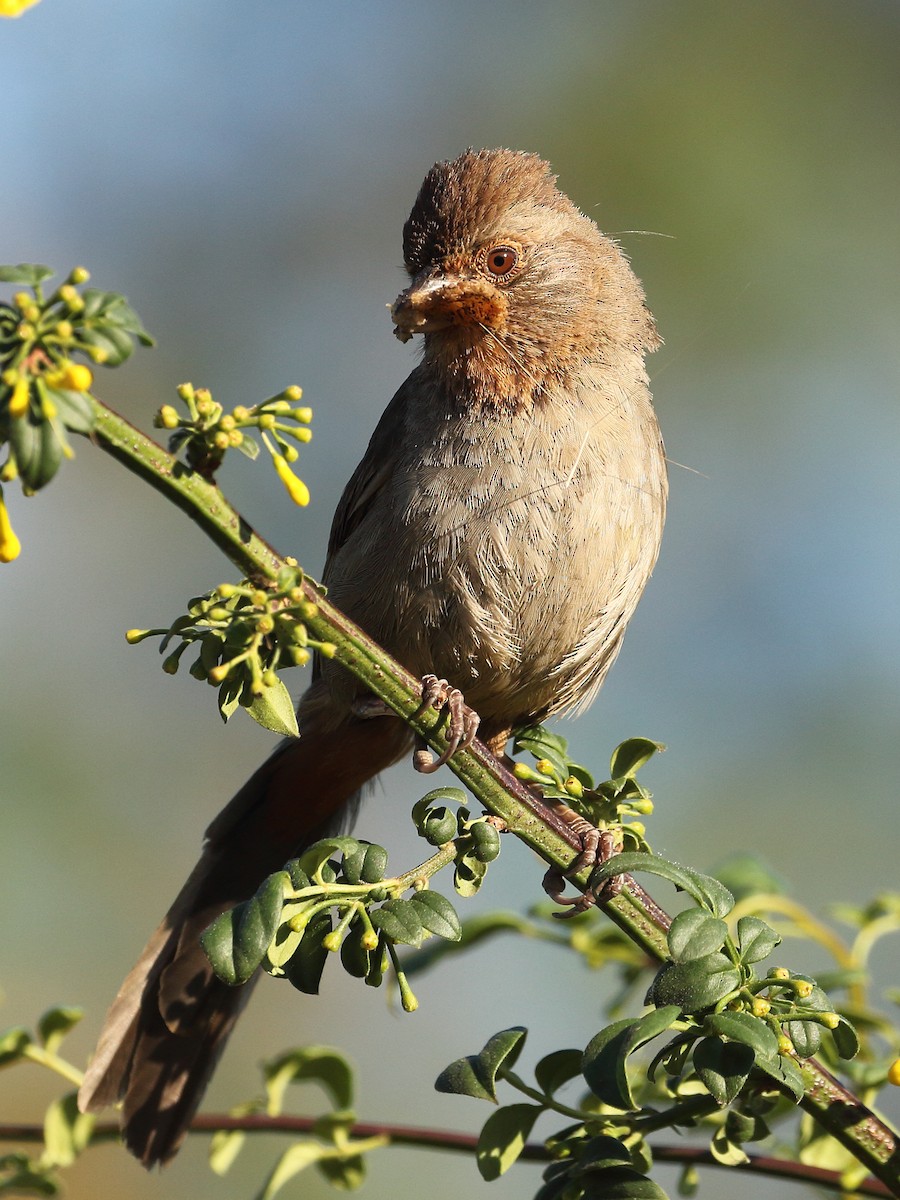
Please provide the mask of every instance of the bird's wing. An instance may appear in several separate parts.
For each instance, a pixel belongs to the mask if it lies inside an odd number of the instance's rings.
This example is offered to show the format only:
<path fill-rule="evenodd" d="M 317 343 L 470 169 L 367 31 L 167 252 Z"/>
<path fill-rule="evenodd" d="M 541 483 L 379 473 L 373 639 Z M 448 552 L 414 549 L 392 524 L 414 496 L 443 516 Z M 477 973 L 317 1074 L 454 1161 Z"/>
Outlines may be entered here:
<path fill-rule="evenodd" d="M 337 553 L 365 517 L 374 499 L 388 481 L 394 469 L 397 446 L 404 423 L 404 416 L 410 388 L 409 378 L 396 393 L 381 416 L 362 459 L 347 484 L 334 514 L 323 575 L 323 582 L 327 585 L 331 566 Z"/>

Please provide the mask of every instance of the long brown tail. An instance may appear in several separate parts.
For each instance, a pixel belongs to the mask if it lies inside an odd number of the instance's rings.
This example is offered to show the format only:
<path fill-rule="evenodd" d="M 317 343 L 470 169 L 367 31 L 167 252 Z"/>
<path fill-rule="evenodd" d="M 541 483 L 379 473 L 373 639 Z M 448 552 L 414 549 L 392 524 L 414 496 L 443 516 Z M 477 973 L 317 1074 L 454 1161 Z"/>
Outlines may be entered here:
<path fill-rule="evenodd" d="M 248 1000 L 253 982 L 233 989 L 216 979 L 198 940 L 204 929 L 225 909 L 251 896 L 264 877 L 337 824 L 364 784 L 405 752 L 410 736 L 405 726 L 390 717 L 361 721 L 335 711 L 323 684 L 317 683 L 306 694 L 300 708 L 301 739 L 283 743 L 210 825 L 200 860 L 113 1001 L 78 1097 L 81 1110 L 90 1112 L 123 1099 L 123 1136 L 128 1149 L 148 1167 L 169 1160 L 177 1151 L 203 1095 L 233 1025 Z"/>

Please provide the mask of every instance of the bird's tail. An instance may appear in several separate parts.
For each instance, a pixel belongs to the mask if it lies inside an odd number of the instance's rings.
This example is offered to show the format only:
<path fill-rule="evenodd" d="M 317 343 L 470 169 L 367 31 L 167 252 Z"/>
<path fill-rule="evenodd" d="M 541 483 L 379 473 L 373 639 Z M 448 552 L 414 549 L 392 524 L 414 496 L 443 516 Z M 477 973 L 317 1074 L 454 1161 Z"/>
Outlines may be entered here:
<path fill-rule="evenodd" d="M 210 825 L 200 860 L 119 991 L 109 1011 L 79 1095 L 79 1107 L 86 1112 L 123 1100 L 123 1136 L 128 1149 L 147 1166 L 165 1162 L 177 1152 L 236 1020 L 249 997 L 252 983 L 232 988 L 217 979 L 199 942 L 200 933 L 225 909 L 250 897 L 264 877 L 337 825 L 366 782 L 405 753 L 410 736 L 404 724 L 390 717 L 361 721 L 335 712 L 323 684 L 317 683 L 306 694 L 299 710 L 301 739 L 283 743 Z"/>

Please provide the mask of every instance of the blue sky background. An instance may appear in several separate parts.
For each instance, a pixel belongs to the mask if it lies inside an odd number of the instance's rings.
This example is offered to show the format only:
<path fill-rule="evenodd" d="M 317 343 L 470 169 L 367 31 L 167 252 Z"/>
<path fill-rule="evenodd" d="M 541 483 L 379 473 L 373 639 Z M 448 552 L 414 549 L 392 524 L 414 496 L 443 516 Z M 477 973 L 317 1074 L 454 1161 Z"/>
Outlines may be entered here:
<path fill-rule="evenodd" d="M 380 412 L 416 359 L 392 337 L 385 307 L 402 285 L 400 230 L 426 168 L 470 145 L 506 145 L 543 153 L 574 200 L 627 248 L 667 342 L 649 366 L 672 466 L 672 500 L 663 556 L 616 666 L 591 713 L 563 727 L 576 755 L 602 772 L 612 746 L 633 733 L 664 740 L 670 750 L 645 772 L 658 804 L 649 833 L 658 850 L 704 869 L 736 850 L 757 852 L 816 909 L 896 886 L 900 693 L 900 469 L 898 220 L 900 8 L 886 0 L 711 3 L 707 0 L 533 3 L 348 3 L 46 0 L 19 20 L 0 24 L 4 111 L 0 132 L 6 183 L 0 194 L 0 260 L 88 265 L 98 286 L 124 291 L 160 342 L 117 372 L 98 372 L 96 393 L 144 427 L 182 379 L 207 386 L 227 405 L 252 402 L 297 381 L 315 410 L 315 440 L 301 461 L 314 503 L 300 515 L 263 465 L 229 464 L 221 482 L 248 518 L 314 574 L 320 569 L 332 510 Z M 0 579 L 0 747 L 5 835 L 1 845 L 3 1025 L 28 1024 L 51 1002 L 85 1003 L 89 1011 L 72 1053 L 87 1053 L 118 982 L 194 860 L 203 825 L 270 747 L 269 737 L 239 717 L 224 731 L 206 691 L 188 678 L 163 676 L 151 646 L 126 647 L 125 628 L 162 623 L 231 570 L 179 515 L 86 443 L 50 489 L 27 503 L 7 489 L 24 554 Z M 334 970 L 318 1003 L 264 980 L 216 1080 L 208 1104 L 227 1107 L 254 1091 L 253 1064 L 292 1041 L 342 1044 L 362 1067 L 360 1116 L 474 1129 L 485 1116 L 474 1103 L 433 1096 L 429 1083 L 445 1063 L 511 1023 L 533 1024 L 534 1057 L 560 1044 L 584 1045 L 596 1029 L 604 984 L 553 952 L 509 947 L 474 956 L 461 974 L 442 969 L 419 985 L 421 1012 L 409 1019 Z M 261 1145 L 214 1192 L 198 1141 L 164 1175 L 147 1177 L 112 1148 L 99 1151 L 73 1174 L 70 1196 L 247 1197 L 277 1145 Z M 372 1163 L 371 1197 L 425 1182 L 436 1197 L 482 1187 L 471 1164 L 392 1151 Z M 399 767 L 364 811 L 359 834 L 387 843 L 398 869 L 418 854 L 406 815 L 421 783 Z M 522 847 L 508 846 L 473 910 L 526 906 L 538 897 L 539 866 Z M 0 1113 L 35 1117 L 52 1091 L 37 1073 L 4 1077 Z M 497 1200 L 537 1188 L 533 1167 L 490 1188 Z M 294 1194 L 325 1192 L 305 1176 Z"/>

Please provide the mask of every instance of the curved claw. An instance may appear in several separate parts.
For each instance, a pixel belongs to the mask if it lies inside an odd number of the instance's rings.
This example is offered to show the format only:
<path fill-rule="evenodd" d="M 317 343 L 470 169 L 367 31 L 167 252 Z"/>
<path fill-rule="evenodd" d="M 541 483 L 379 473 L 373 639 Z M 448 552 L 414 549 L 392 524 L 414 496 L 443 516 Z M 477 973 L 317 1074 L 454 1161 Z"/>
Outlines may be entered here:
<path fill-rule="evenodd" d="M 596 867 L 610 860 L 619 850 L 618 832 L 612 829 L 601 831 L 580 818 L 576 830 L 582 841 L 582 849 L 567 869 L 550 868 L 544 875 L 543 888 L 557 904 L 569 906 L 568 911 L 553 914 L 558 918 L 566 919 L 585 911 L 597 903 L 605 903 L 620 893 L 624 885 L 625 875 L 617 875 L 607 880 L 597 888 L 590 886 L 581 894 L 569 898 L 563 894 L 566 880 L 586 869 Z"/>
<path fill-rule="evenodd" d="M 414 753 L 413 763 L 416 770 L 422 773 L 433 773 L 446 763 L 458 749 L 467 749 L 475 739 L 479 725 L 479 717 L 465 706 L 464 697 L 460 690 L 450 685 L 448 681 L 429 674 L 422 678 L 422 701 L 414 716 L 421 716 L 429 707 L 446 711 L 448 717 L 447 746 L 437 759 L 432 759 L 431 752 L 424 744 L 419 746 Z"/>

